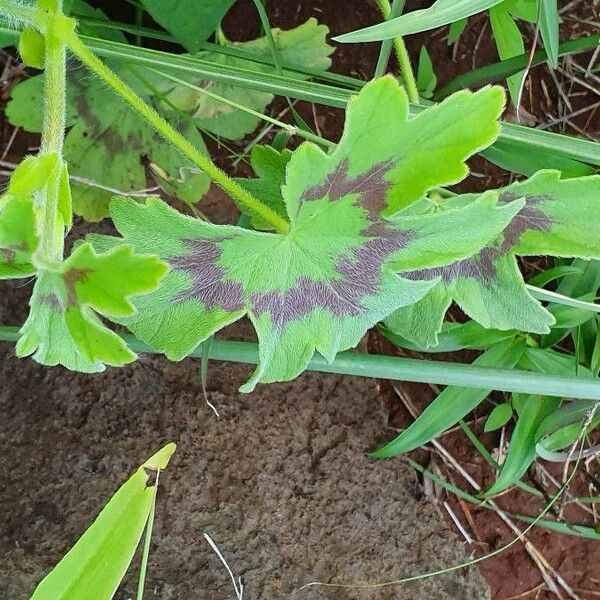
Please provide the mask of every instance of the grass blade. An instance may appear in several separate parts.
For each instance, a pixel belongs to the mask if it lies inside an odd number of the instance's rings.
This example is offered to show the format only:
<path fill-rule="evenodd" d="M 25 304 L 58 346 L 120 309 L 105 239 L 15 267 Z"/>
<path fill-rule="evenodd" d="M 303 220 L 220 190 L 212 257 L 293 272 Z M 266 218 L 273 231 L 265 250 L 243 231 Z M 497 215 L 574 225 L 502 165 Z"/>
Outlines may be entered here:
<path fill-rule="evenodd" d="M 557 0 L 540 0 L 539 11 L 540 9 L 540 30 L 543 42 L 549 59 L 550 65 L 554 68 L 558 67 L 559 45 L 559 17 Z"/>
<path fill-rule="evenodd" d="M 433 6 L 427 9 L 418 10 L 375 25 L 334 37 L 334 41 L 345 43 L 352 43 L 380 41 L 400 36 L 431 30 L 460 20 L 486 10 L 502 2 L 504 0 L 438 0 Z"/>
<path fill-rule="evenodd" d="M 315 355 L 306 368 L 313 371 L 394 380 L 398 380 L 481 389 L 538 394 L 552 393 L 573 398 L 600 400 L 600 381 L 549 375 L 507 368 L 494 368 L 475 365 L 403 358 L 393 356 L 371 355 L 358 352 L 349 351 L 339 353 L 333 361 L 329 362 L 320 355 Z M 252 364 L 258 364 L 258 347 L 256 343 L 221 340 L 213 340 L 208 358 L 229 362 Z M 123 338 L 132 350 L 138 353 L 148 353 L 157 354 L 155 350 L 129 334 L 121 334 Z M 18 327 L 0 326 L 0 341 L 9 341 L 16 342 L 19 338 Z M 197 349 L 188 355 L 199 359 L 202 355 L 202 349 Z"/>
<path fill-rule="evenodd" d="M 155 481 L 151 480 L 151 474 L 166 467 L 175 449 L 175 444 L 168 444 L 144 463 L 128 481 L 122 485 L 80 539 L 51 572 L 43 579 L 34 592 L 31 600 L 77 600 L 88 597 L 91 589 L 97 598 L 112 598 L 132 559 L 149 516 L 156 492 Z"/>
<path fill-rule="evenodd" d="M 541 422 L 559 406 L 561 399 L 553 397 L 527 396 L 522 399 L 519 417 L 511 438 L 507 455 L 496 481 L 484 494 L 488 497 L 500 493 L 516 483 L 527 470 L 535 458 L 536 454 L 536 432 Z"/>
<path fill-rule="evenodd" d="M 406 430 L 385 446 L 372 453 L 376 458 L 389 458 L 409 451 L 424 445 L 455 424 L 471 411 L 489 395 L 491 389 L 469 389 L 453 387 L 449 387 L 440 394 Z M 481 366 L 500 366 L 506 368 L 514 367 L 520 359 L 525 349 L 524 342 L 516 343 L 512 340 L 508 340 L 495 345 L 475 360 L 474 365 Z"/>
<path fill-rule="evenodd" d="M 125 61 L 129 63 L 165 70 L 170 70 L 197 76 L 199 80 L 206 79 L 223 82 L 231 85 L 263 91 L 274 94 L 340 108 L 345 108 L 354 91 L 311 81 L 299 81 L 291 77 L 283 77 L 270 73 L 261 73 L 244 68 L 220 65 L 191 56 L 175 55 L 164 52 L 86 36 L 80 36 L 86 45 L 97 54 L 105 58 Z M 600 166 L 600 145 L 592 141 L 535 129 L 510 123 L 502 123 L 499 139 L 506 141 L 514 141 L 527 146 L 532 153 L 543 152 L 549 157 L 568 158 Z M 16 38 L 19 33 L 5 26 L 0 28 L 0 34 L 14 34 Z M 411 110 L 412 114 L 417 114 L 422 108 L 412 105 Z"/>

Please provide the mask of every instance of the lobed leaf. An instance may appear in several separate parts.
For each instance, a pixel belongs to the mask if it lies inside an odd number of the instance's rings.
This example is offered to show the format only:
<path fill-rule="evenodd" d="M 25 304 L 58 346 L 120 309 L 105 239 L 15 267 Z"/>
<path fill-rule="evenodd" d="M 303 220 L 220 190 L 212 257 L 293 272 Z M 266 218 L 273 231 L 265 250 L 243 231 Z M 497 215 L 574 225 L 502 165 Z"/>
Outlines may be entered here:
<path fill-rule="evenodd" d="M 17 345 L 16 354 L 21 357 L 31 355 L 39 363 L 50 366 L 60 364 L 73 371 L 96 372 L 104 370 L 104 364 L 119 366 L 135 360 L 135 355 L 127 347 L 122 338 L 102 324 L 96 313 L 113 319 L 132 314 L 135 310 L 129 299 L 134 295 L 154 290 L 166 269 L 166 265 L 154 257 L 135 255 L 129 246 L 123 245 L 101 254 L 96 254 L 89 244 L 83 244 L 76 248 L 70 257 L 53 271 L 46 270 L 39 272 L 30 301 L 30 313 L 20 332 L 21 336 Z"/>
<path fill-rule="evenodd" d="M 222 19 L 233 4 L 235 0 L 213 0 L 191 1 L 171 0 L 140 0 L 143 6 L 157 23 L 161 25 L 168 31 L 190 51 L 198 51 L 201 42 L 205 41 L 219 26 Z"/>
<path fill-rule="evenodd" d="M 208 189 L 209 181 L 206 175 L 199 173 L 190 162 L 168 146 L 151 127 L 99 81 L 95 79 L 82 79 L 76 72 L 70 74 L 67 87 L 68 95 L 67 126 L 71 128 L 66 135 L 64 149 L 71 173 L 96 185 L 76 181 L 73 185 L 73 211 L 89 221 L 99 221 L 108 215 L 108 202 L 116 191 L 127 192 L 146 188 L 147 177 L 142 158 L 146 158 L 157 177 L 157 181 L 165 191 L 188 203 L 196 203 Z M 41 130 L 41 117 L 43 74 L 23 81 L 14 87 L 5 113 L 10 122 L 29 131 L 37 132 Z M 187 121 L 177 123 L 178 119 L 172 119 L 175 126 L 202 152 L 207 152 L 203 140 L 196 127 Z"/>
<path fill-rule="evenodd" d="M 110 214 L 123 239 L 141 253 L 158 251 L 171 268 L 158 290 L 133 301 L 138 311 L 133 317 L 118 319 L 140 338 L 173 359 L 182 359 L 204 340 L 228 324 L 247 314 L 257 331 L 261 361 L 243 391 L 251 391 L 257 383 L 291 379 L 303 371 L 316 350 L 331 362 L 338 351 L 354 347 L 369 328 L 397 308 L 416 302 L 436 283 L 398 277 L 397 270 L 440 266 L 471 255 L 506 227 L 523 203 L 505 203 L 498 208 L 496 194 L 486 194 L 469 205 L 444 214 L 386 217 L 384 213 L 418 198 L 431 187 L 465 174 L 464 157 L 496 131 L 495 119 L 502 104 L 502 92 L 489 88 L 476 94 L 462 93 L 427 111 L 431 117 L 407 118 L 408 100 L 396 80 L 388 77 L 369 83 L 350 104 L 344 135 L 333 153 L 328 155 L 311 143 L 302 144 L 289 161 L 282 193 L 290 226 L 289 234 L 281 235 L 215 225 L 181 215 L 159 200 L 148 200 L 145 204 L 123 199 L 113 201 Z M 461 137 L 454 127 L 466 108 L 486 118 L 477 133 Z M 111 247 L 119 241 L 95 237 L 97 248 Z M 448 124 L 449 131 L 432 127 L 431 122 Z M 370 138 L 379 140 L 376 147 L 365 145 Z M 455 238 L 458 226 L 464 229 L 459 241 Z"/>
<path fill-rule="evenodd" d="M 286 211 L 281 189 L 285 181 L 286 167 L 292 155 L 291 151 L 284 149 L 281 153 L 269 145 L 255 145 L 252 150 L 250 156 L 251 165 L 257 177 L 252 179 L 242 178 L 235 179 L 239 184 L 281 216 L 285 217 Z M 243 207 L 239 207 L 243 213 L 249 217 L 252 228 L 262 230 L 272 230 L 272 226 L 263 219 L 253 214 Z"/>
<path fill-rule="evenodd" d="M 182 85 L 177 85 L 168 93 L 167 101 L 181 110 L 192 114 L 196 125 L 201 129 L 229 139 L 238 139 L 255 130 L 260 121 L 259 117 L 240 110 L 228 104 Z M 328 28 L 318 23 L 313 17 L 304 23 L 290 30 L 272 29 L 273 42 L 281 62 L 322 71 L 327 70 L 331 63 L 329 57 L 334 49 L 326 43 Z M 275 96 L 270 93 L 220 82 L 192 79 L 192 83 L 205 88 L 212 93 L 262 114 Z M 272 73 L 275 69 L 272 65 L 214 52 L 200 52 L 195 57 L 226 67 L 235 67 L 248 68 L 257 73 Z M 254 55 L 270 58 L 271 54 L 268 38 L 264 36 L 247 42 L 233 42 L 226 40 L 222 43 L 227 47 L 244 50 L 250 56 Z M 288 77 L 305 78 L 295 71 L 284 69 L 283 74 Z"/>
<path fill-rule="evenodd" d="M 525 205 L 499 237 L 474 256 L 442 268 L 416 271 L 403 275 L 417 279 L 440 279 L 429 294 L 417 305 L 397 311 L 385 322 L 389 329 L 412 342 L 425 346 L 435 345 L 444 314 L 453 299 L 464 312 L 483 326 L 503 330 L 514 329 L 536 333 L 548 333 L 556 318 L 527 291 L 514 256 L 544 255 L 590 259 L 600 257 L 600 176 L 594 176 L 572 179 L 561 179 L 557 171 L 540 171 L 534 177 L 499 190 L 501 203 L 519 198 L 524 199 Z M 453 198 L 445 202 L 445 208 L 465 206 L 477 196 L 466 195 Z"/>

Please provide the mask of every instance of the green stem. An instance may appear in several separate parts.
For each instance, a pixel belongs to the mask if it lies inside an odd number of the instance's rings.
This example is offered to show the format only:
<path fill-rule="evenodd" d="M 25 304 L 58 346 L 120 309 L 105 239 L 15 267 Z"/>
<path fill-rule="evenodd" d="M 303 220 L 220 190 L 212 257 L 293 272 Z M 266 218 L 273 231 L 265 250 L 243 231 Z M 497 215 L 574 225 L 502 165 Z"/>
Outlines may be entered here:
<path fill-rule="evenodd" d="M 383 41 L 381 47 L 374 75 L 374 78 L 379 78 L 384 74 L 387 68 L 393 45 L 394 40 L 391 38 Z M 387 11 L 388 4 L 384 2 L 380 3 L 380 10 L 386 20 L 390 20 L 401 15 L 405 5 L 405 0 L 393 0 L 390 11 Z"/>
<path fill-rule="evenodd" d="M 289 231 L 289 223 L 270 208 L 254 197 L 231 178 L 176 130 L 153 108 L 146 103 L 108 67 L 90 51 L 73 31 L 65 31 L 64 41 L 71 52 L 86 66 L 99 77 L 133 108 L 137 112 L 162 136 L 205 173 L 229 195 L 248 210 L 267 221 L 277 232 L 285 234 Z"/>
<path fill-rule="evenodd" d="M 57 21 L 62 17 L 62 0 L 58 0 L 55 15 L 48 20 L 45 38 L 44 112 L 41 137 L 40 155 L 57 154 L 59 161 L 59 168 L 43 193 L 40 228 L 40 247 L 38 255 L 42 260 L 52 262 L 62 260 L 64 247 L 64 223 L 59 217 L 59 190 L 62 167 L 62 157 L 65 126 L 66 102 L 66 52 L 64 43 L 56 30 Z"/>
<path fill-rule="evenodd" d="M 236 109 L 247 113 L 259 119 L 277 126 L 284 130 L 292 136 L 298 136 L 324 146 L 331 148 L 335 148 L 336 144 L 322 137 L 288 123 L 283 122 L 266 114 L 261 113 L 227 98 L 214 93 L 207 89 L 193 84 L 185 80 L 153 68 L 148 68 L 149 71 L 153 72 L 162 77 L 212 99 L 230 106 Z"/>
<path fill-rule="evenodd" d="M 402 36 L 397 36 L 392 40 L 405 87 L 410 103 L 415 104 L 419 103 L 419 95 L 416 81 L 406 46 Z M 392 16 L 399 16 L 404 8 L 405 0 L 394 0 L 394 5 L 391 6 L 389 0 L 377 0 L 380 11 L 383 17 L 387 20 Z M 383 72 L 377 74 L 380 69 L 385 70 L 385 66 L 389 57 L 389 50 L 387 50 L 387 57 L 383 56 L 386 40 L 382 45 L 382 52 L 376 70 L 376 76 L 381 76 Z"/>
<path fill-rule="evenodd" d="M 314 355 L 307 366 L 308 370 L 383 379 L 406 381 L 523 393 L 529 394 L 562 396 L 579 399 L 600 400 L 600 380 L 550 375 L 527 371 L 479 367 L 468 364 L 452 363 L 378 355 L 372 355 L 356 352 L 340 352 L 331 363 L 318 354 Z M 210 359 L 238 363 L 257 364 L 259 360 L 258 345 L 254 343 L 212 339 L 208 354 Z M 158 353 L 154 349 L 129 334 L 121 335 L 132 350 L 139 353 Z M 19 338 L 19 327 L 0 326 L 0 341 L 16 342 Z M 204 351 L 202 345 L 191 353 L 191 357 L 202 358 Z"/>

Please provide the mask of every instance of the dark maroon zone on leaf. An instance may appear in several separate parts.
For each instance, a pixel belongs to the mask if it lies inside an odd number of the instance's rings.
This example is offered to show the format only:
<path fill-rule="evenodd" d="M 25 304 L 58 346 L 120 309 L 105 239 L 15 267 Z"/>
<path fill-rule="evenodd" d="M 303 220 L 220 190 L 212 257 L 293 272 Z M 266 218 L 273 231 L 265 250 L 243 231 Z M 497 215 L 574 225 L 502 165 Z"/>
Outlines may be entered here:
<path fill-rule="evenodd" d="M 326 283 L 301 276 L 292 288 L 284 292 L 277 290 L 253 294 L 249 300 L 249 310 L 258 317 L 266 313 L 270 313 L 273 326 L 282 328 L 292 321 L 297 320 L 319 308 L 329 311 L 336 317 L 358 316 L 365 310 L 361 303 L 363 297 L 378 293 L 382 265 L 388 257 L 405 247 L 415 236 L 417 232 L 396 230 L 379 215 L 385 206 L 386 196 L 391 184 L 384 177 L 394 163 L 388 162 L 380 163 L 365 173 L 352 177 L 348 175 L 348 163 L 344 160 L 324 183 L 306 190 L 301 198 L 301 202 L 308 202 L 328 197 L 330 202 L 336 202 L 351 194 L 356 195 L 354 204 L 365 209 L 367 218 L 371 223 L 361 232 L 362 244 L 352 251 L 351 255 L 342 258 L 336 267 L 337 277 Z M 189 254 L 169 259 L 172 268 L 190 274 L 193 283 L 191 287 L 178 295 L 175 301 L 198 300 L 208 310 L 219 308 L 229 312 L 242 311 L 246 305 L 243 288 L 240 283 L 226 279 L 226 271 L 217 265 L 221 252 L 219 244 L 226 239 L 232 238 L 221 237 L 210 240 L 187 239 L 182 242 L 190 250 Z"/>
<path fill-rule="evenodd" d="M 484 247 L 477 255 L 456 262 L 446 266 L 419 270 L 403 274 L 407 278 L 415 280 L 428 280 L 440 277 L 444 283 L 450 283 L 460 278 L 469 278 L 479 280 L 482 284 L 492 285 L 497 276 L 496 260 L 507 254 L 517 245 L 522 234 L 527 231 L 548 231 L 555 222 L 537 206 L 548 198 L 544 196 L 525 196 L 525 205 L 512 220 L 495 243 L 500 245 Z M 523 197 L 517 194 L 507 192 L 500 195 L 499 204 L 505 204 Z"/>

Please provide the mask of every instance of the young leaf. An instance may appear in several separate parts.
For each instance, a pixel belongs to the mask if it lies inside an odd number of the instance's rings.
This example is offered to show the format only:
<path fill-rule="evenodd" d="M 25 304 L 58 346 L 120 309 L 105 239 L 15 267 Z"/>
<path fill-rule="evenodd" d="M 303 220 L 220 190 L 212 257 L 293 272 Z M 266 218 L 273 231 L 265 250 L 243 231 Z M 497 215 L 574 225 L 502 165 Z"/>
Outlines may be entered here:
<path fill-rule="evenodd" d="M 253 131 L 260 122 L 259 118 L 182 85 L 176 85 L 167 97 L 167 101 L 183 111 L 193 114 L 195 124 L 201 129 L 229 139 L 238 139 Z M 329 56 L 334 50 L 325 40 L 329 29 L 312 18 L 292 30 L 271 29 L 275 47 L 282 62 L 322 71 L 328 69 L 331 63 Z M 190 81 L 201 87 L 205 87 L 212 93 L 258 112 L 263 113 L 274 96 L 267 92 L 232 85 L 228 83 L 200 81 L 196 80 Z M 223 53 L 201 52 L 197 57 L 225 67 L 234 67 L 249 68 L 258 73 L 271 73 L 275 70 L 273 66 L 231 56 Z M 271 53 L 267 37 L 262 37 L 248 42 L 224 42 L 225 46 L 237 49 L 242 49 L 247 53 L 270 58 Z M 283 74 L 289 77 L 302 78 L 298 73 L 284 69 Z"/>
<path fill-rule="evenodd" d="M 174 443 L 165 446 L 143 464 L 115 493 L 91 525 L 77 542 L 46 577 L 42 580 L 33 593 L 30 600 L 78 600 L 85 598 L 109 599 L 113 597 L 132 560 L 147 521 L 157 492 L 156 473 L 166 468 L 176 448 Z"/>
<path fill-rule="evenodd" d="M 460 38 L 466 27 L 468 23 L 468 18 L 464 18 L 450 24 L 448 32 L 448 36 L 447 40 L 449 46 L 457 42 Z"/>
<path fill-rule="evenodd" d="M 36 226 L 33 202 L 31 198 L 21 198 L 9 197 L 0 204 L 0 279 L 7 279 L 28 277 L 36 273 L 36 269 L 32 263 L 32 255 L 36 251 L 39 241 Z"/>
<path fill-rule="evenodd" d="M 57 168 L 59 163 L 58 156 L 54 153 L 50 153 L 43 156 L 28 156 L 23 159 L 13 172 L 9 183 L 8 194 L 18 198 L 29 198 L 46 186 Z"/>
<path fill-rule="evenodd" d="M 447 429 L 455 425 L 462 418 L 477 407 L 492 391 L 488 389 L 472 389 L 453 387 L 447 387 L 423 412 L 410 426 L 393 440 L 381 448 L 371 454 L 376 458 L 389 458 L 415 449 L 431 441 Z M 518 363 L 525 349 L 525 341 L 505 340 L 493 346 L 476 359 L 473 364 L 482 367 L 504 368 L 511 369 Z"/>
<path fill-rule="evenodd" d="M 516 262 L 515 255 L 526 256 L 546 255 L 564 257 L 579 257 L 587 259 L 600 257 L 600 176 L 594 176 L 563 180 L 557 171 L 541 171 L 529 180 L 513 184 L 500 190 L 500 203 L 522 197 L 526 204 L 499 238 L 485 248 L 476 256 L 439 269 L 423 270 L 404 275 L 413 278 L 442 278 L 418 306 L 398 310 L 385 323 L 393 332 L 420 345 L 435 345 L 437 333 L 451 300 L 455 300 L 468 315 L 485 327 L 503 330 L 514 329 L 536 333 L 547 333 L 555 318 L 533 298 L 526 288 Z M 465 206 L 474 196 L 456 196 L 446 201 L 445 207 Z"/>
<path fill-rule="evenodd" d="M 429 8 L 410 12 L 385 22 L 338 36 L 332 39 L 339 42 L 350 43 L 379 41 L 435 29 L 471 16 L 484 11 L 504 1 L 505 0 L 438 0 Z"/>
<path fill-rule="evenodd" d="M 437 79 L 430 56 L 425 46 L 421 46 L 418 68 L 417 81 L 420 94 L 423 98 L 431 98 L 436 87 L 437 83 Z"/>
<path fill-rule="evenodd" d="M 16 352 L 18 356 L 32 355 L 38 363 L 50 366 L 60 364 L 72 370 L 86 372 L 98 372 L 104 370 L 104 364 L 119 366 L 135 360 L 135 356 L 118 335 L 104 326 L 95 312 L 112 319 L 131 315 L 135 310 L 129 299 L 134 295 L 154 290 L 167 267 L 155 257 L 135 255 L 129 246 L 123 245 L 102 254 L 96 254 L 88 244 L 81 244 L 56 271 L 43 271 L 39 273 L 30 302 L 31 311 L 22 329 Z"/>
<path fill-rule="evenodd" d="M 315 350 L 331 361 L 338 351 L 355 346 L 368 329 L 398 307 L 415 302 L 436 282 L 415 282 L 396 276 L 396 270 L 451 262 L 457 255 L 469 256 L 504 228 L 523 204 L 517 203 L 496 208 L 496 195 L 485 195 L 465 209 L 438 215 L 385 218 L 381 211 L 418 198 L 432 186 L 464 173 L 465 147 L 448 148 L 450 130 L 429 130 L 430 121 L 452 123 L 467 107 L 493 121 L 503 97 L 491 88 L 477 94 L 462 93 L 427 111 L 431 116 L 407 120 L 408 103 L 405 92 L 392 77 L 384 77 L 368 84 L 349 105 L 345 131 L 333 154 L 327 155 L 313 144 L 305 143 L 290 158 L 283 194 L 291 230 L 286 234 L 269 234 L 228 226 L 218 226 L 183 216 L 160 201 L 151 199 L 144 205 L 122 199 L 111 204 L 111 216 L 121 235 L 139 252 L 159 252 L 172 268 L 158 291 L 135 300 L 138 314 L 122 320 L 137 336 L 173 359 L 181 359 L 216 331 L 247 314 L 257 330 L 261 362 L 244 391 L 251 391 L 257 383 L 291 379 L 304 370 Z M 378 139 L 378 145 L 366 147 L 365 139 Z M 463 234 L 457 241 L 455 231 L 462 226 Z M 479 127 L 494 130 L 489 123 Z"/>
<path fill-rule="evenodd" d="M 28 66 L 40 69 L 44 69 L 45 42 L 44 37 L 35 29 L 27 27 L 20 34 L 18 44 L 18 48 L 19 54 L 23 62 Z"/>
<path fill-rule="evenodd" d="M 251 165 L 257 177 L 252 179 L 243 178 L 235 179 L 239 183 L 253 195 L 269 206 L 278 214 L 285 217 L 285 206 L 281 189 L 285 181 L 286 167 L 292 155 L 291 151 L 284 149 L 281 153 L 270 146 L 257 145 L 253 147 L 250 157 Z M 243 213 L 247 215 L 253 228 L 260 230 L 269 230 L 273 227 L 258 216 L 246 211 L 240 206 Z"/>
<path fill-rule="evenodd" d="M 484 426 L 484 432 L 490 432 L 501 428 L 506 425 L 512 416 L 513 412 L 511 404 L 508 402 L 504 402 L 497 405 L 490 414 L 487 419 Z"/>
<path fill-rule="evenodd" d="M 167 30 L 191 52 L 195 52 L 199 50 L 200 43 L 204 41 L 219 27 L 221 20 L 236 0 L 204 0 L 200 1 L 194 0 L 190 1 L 172 0 L 141 0 L 141 2 L 153 19 Z"/>

